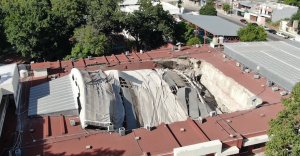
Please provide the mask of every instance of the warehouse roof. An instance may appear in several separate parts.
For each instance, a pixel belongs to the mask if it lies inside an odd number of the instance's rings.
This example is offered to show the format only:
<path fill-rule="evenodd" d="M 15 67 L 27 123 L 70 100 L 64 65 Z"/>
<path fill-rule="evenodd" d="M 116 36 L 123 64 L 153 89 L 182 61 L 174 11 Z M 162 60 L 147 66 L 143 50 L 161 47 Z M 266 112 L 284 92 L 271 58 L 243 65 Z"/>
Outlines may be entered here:
<path fill-rule="evenodd" d="M 282 41 L 273 41 L 269 42 L 262 42 L 240 43 L 230 43 L 224 44 L 225 48 L 224 53 L 253 70 L 268 78 L 269 80 L 274 82 L 284 88 L 288 90 L 292 90 L 293 86 L 300 81 L 300 48 L 291 43 L 286 42 Z"/>
<path fill-rule="evenodd" d="M 47 82 L 33 87 L 30 90 L 29 106 L 28 113 L 29 116 L 34 115 L 54 114 L 75 115 L 77 114 L 77 108 L 73 94 L 70 78 L 69 76 L 64 76 L 64 77 Z"/>
<path fill-rule="evenodd" d="M 183 19 L 198 26 L 199 27 L 215 35 L 228 36 L 238 36 L 237 33 L 237 32 L 241 27 L 233 23 L 223 19 L 217 16 L 198 15 L 196 15 L 184 14 L 182 15 L 181 15 Z"/>
<path fill-rule="evenodd" d="M 86 130 L 81 128 L 80 123 L 73 127 L 68 121 L 73 120 L 79 123 L 78 117 L 74 116 L 45 116 L 41 118 L 29 118 L 26 116 L 20 116 L 24 124 L 22 144 L 22 152 L 26 155 L 36 155 L 40 154 L 49 155 L 57 155 L 61 154 L 66 155 L 147 155 L 145 154 L 156 155 L 160 154 L 168 155 L 172 155 L 173 148 L 204 142 L 211 140 L 218 139 L 224 144 L 229 147 L 236 146 L 241 149 L 243 139 L 240 135 L 247 139 L 256 136 L 265 135 L 268 128 L 267 124 L 272 117 L 273 119 L 282 108 L 280 101 L 281 96 L 277 92 L 273 92 L 270 87 L 262 87 L 261 84 L 265 84 L 265 79 L 253 79 L 253 73 L 242 74 L 238 67 L 234 66 L 234 61 L 224 61 L 221 53 L 215 52 L 213 49 L 206 47 L 188 49 L 170 54 L 170 50 L 157 50 L 141 54 L 139 53 L 132 53 L 127 57 L 132 61 L 126 64 L 121 61 L 117 65 L 111 61 L 111 57 L 103 57 L 99 60 L 107 59 L 110 67 L 113 63 L 115 65 L 108 69 L 134 70 L 142 67 L 152 69 L 151 60 L 155 58 L 169 58 L 181 56 L 191 57 L 209 62 L 225 74 L 229 76 L 252 92 L 258 95 L 269 104 L 256 109 L 243 111 L 206 118 L 205 123 L 200 123 L 189 118 L 185 121 L 177 122 L 170 124 L 162 124 L 151 131 L 140 128 L 132 131 L 123 137 L 115 133 L 107 133 L 97 130 Z M 33 79 L 26 83 L 25 89 L 43 81 Z M 238 134 L 233 138 L 229 136 L 233 132 Z M 62 76 L 70 71 L 61 71 Z M 86 149 L 87 145 L 91 145 L 92 149 Z M 135 63 L 134 61 L 139 59 L 143 61 Z M 91 63 L 99 58 L 92 58 Z M 34 133 L 29 130 L 34 128 Z M 28 108 L 24 106 L 23 111 Z M 97 64 L 100 62 L 93 62 Z M 254 122 L 256 126 L 253 126 Z"/>

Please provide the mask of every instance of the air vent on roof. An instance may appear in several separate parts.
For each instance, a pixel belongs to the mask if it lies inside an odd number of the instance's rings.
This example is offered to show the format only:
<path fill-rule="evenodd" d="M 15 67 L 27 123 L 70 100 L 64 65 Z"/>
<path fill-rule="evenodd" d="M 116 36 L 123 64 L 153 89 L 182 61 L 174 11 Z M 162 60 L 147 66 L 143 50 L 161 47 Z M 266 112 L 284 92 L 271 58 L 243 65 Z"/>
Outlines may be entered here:
<path fill-rule="evenodd" d="M 202 117 L 199 117 L 195 120 L 202 124 L 204 121 Z"/>
<path fill-rule="evenodd" d="M 126 128 L 123 127 L 119 128 L 119 134 L 122 136 L 126 135 L 125 134 L 125 129 Z"/>
<path fill-rule="evenodd" d="M 273 82 L 268 80 L 267 79 L 266 86 L 269 87 L 273 86 Z"/>
<path fill-rule="evenodd" d="M 212 117 L 217 115 L 216 111 L 211 111 L 211 112 L 208 114 Z"/>
<path fill-rule="evenodd" d="M 129 55 L 129 51 L 125 51 L 125 55 L 128 56 Z"/>
<path fill-rule="evenodd" d="M 143 52 L 143 50 L 140 50 L 141 55 Z"/>
<path fill-rule="evenodd" d="M 109 125 L 108 127 L 107 125 L 107 131 L 109 132 L 114 131 L 114 126 L 113 125 Z"/>
<path fill-rule="evenodd" d="M 278 91 L 280 89 L 277 87 L 272 87 L 272 91 Z"/>
<path fill-rule="evenodd" d="M 76 126 L 76 121 L 74 120 L 70 120 L 70 125 L 72 126 Z"/>
<path fill-rule="evenodd" d="M 88 59 L 91 60 L 92 58 L 92 56 L 88 56 Z"/>
<path fill-rule="evenodd" d="M 260 77 L 260 75 L 259 74 L 255 74 L 254 77 L 254 79 L 259 79 Z"/>

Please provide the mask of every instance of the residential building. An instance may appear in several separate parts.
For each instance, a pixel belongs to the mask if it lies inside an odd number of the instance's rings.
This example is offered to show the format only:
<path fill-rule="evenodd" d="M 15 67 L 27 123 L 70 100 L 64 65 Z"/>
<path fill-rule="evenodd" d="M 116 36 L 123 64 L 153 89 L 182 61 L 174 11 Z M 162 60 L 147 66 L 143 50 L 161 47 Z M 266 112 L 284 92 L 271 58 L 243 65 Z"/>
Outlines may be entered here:
<path fill-rule="evenodd" d="M 255 23 L 262 25 L 265 25 L 266 21 L 269 20 L 273 22 L 276 22 L 284 19 L 289 18 L 298 11 L 298 7 L 283 4 L 274 2 L 269 2 L 249 1 L 239 1 L 235 3 L 233 10 L 234 14 L 244 17 L 248 22 Z"/>

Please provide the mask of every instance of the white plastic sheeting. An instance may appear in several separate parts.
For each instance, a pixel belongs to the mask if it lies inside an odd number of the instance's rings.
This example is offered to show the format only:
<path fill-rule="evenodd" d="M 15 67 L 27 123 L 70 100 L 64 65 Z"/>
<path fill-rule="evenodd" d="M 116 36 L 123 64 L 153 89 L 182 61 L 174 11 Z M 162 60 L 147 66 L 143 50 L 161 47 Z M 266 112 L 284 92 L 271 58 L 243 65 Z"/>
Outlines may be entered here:
<path fill-rule="evenodd" d="M 107 77 L 102 71 L 90 72 L 82 71 L 84 78 L 86 90 L 85 94 L 86 98 L 85 111 L 85 121 L 87 125 L 99 126 L 103 127 L 108 126 L 112 124 L 117 128 L 122 127 L 124 118 L 124 109 L 121 102 L 120 97 L 118 94 L 120 90 L 118 83 L 112 78 Z"/>
<path fill-rule="evenodd" d="M 153 70 L 145 69 L 147 70 L 140 70 L 119 72 L 119 77 L 125 80 L 126 85 L 123 82 L 123 93 L 126 100 L 122 99 L 125 101 L 131 101 L 132 107 L 126 107 L 132 110 L 125 110 L 126 115 L 128 111 L 132 111 L 133 116 L 131 118 L 136 119 L 140 126 L 149 126 L 151 127 L 156 126 L 162 123 L 169 123 L 186 120 L 188 116 L 186 109 L 182 107 L 182 106 L 175 96 L 171 91 L 168 84 L 163 80 L 161 75 L 157 72 Z M 106 71 L 107 75 L 108 74 L 118 73 L 115 71 Z"/>

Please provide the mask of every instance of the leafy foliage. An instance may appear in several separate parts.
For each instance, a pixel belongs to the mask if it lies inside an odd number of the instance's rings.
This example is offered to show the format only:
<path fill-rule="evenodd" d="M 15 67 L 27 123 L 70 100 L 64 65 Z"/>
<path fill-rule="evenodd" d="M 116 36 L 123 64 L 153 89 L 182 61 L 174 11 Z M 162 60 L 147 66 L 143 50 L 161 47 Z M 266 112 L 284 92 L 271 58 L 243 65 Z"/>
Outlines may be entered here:
<path fill-rule="evenodd" d="M 72 50 L 71 55 L 67 56 L 66 59 L 71 58 L 81 58 L 89 56 L 94 56 L 103 55 L 105 51 L 106 49 L 107 51 L 107 37 L 103 34 L 99 33 L 93 26 L 88 25 L 83 27 L 75 29 L 74 35 L 75 41 L 76 43 Z"/>
<path fill-rule="evenodd" d="M 199 44 L 201 43 L 199 38 L 197 37 L 192 37 L 194 38 L 190 38 L 187 42 L 187 45 L 190 46 L 194 45 Z"/>
<path fill-rule="evenodd" d="M 296 6 L 300 7 L 300 0 L 283 0 L 284 3 L 290 5 Z"/>
<path fill-rule="evenodd" d="M 292 96 L 287 99 L 283 100 L 283 103 L 285 107 L 283 111 L 279 113 L 276 119 L 271 120 L 270 125 L 270 129 L 268 133 L 271 138 L 269 142 L 267 143 L 266 154 L 267 155 L 274 156 L 272 155 L 281 156 L 291 155 L 294 156 L 299 156 L 300 154 L 300 118 L 300 83 L 298 83 L 294 88 L 291 95 Z"/>
<path fill-rule="evenodd" d="M 231 8 L 230 4 L 226 3 L 224 3 L 223 5 L 223 9 L 227 14 L 229 12 Z"/>
<path fill-rule="evenodd" d="M 194 31 L 195 29 L 192 25 L 186 22 L 180 22 L 176 24 L 175 33 L 175 41 L 178 42 L 185 43 L 190 39 L 194 37 L 195 37 Z"/>
<path fill-rule="evenodd" d="M 293 22 L 295 20 L 299 20 L 300 21 L 300 11 L 299 11 L 292 16 L 290 21 Z M 300 22 L 299 22 L 298 27 L 300 26 Z M 299 34 L 300 32 L 300 31 L 298 32 Z"/>
<path fill-rule="evenodd" d="M 150 0 L 140 0 L 141 5 L 139 10 L 127 15 L 125 21 L 125 28 L 129 33 L 135 40 L 135 45 L 138 50 L 142 48 L 147 49 L 151 49 L 156 48 L 160 46 L 167 41 L 171 41 L 174 37 L 175 22 L 172 17 L 168 12 L 164 11 L 160 4 L 153 6 Z"/>
<path fill-rule="evenodd" d="M 238 35 L 240 39 L 240 41 L 246 42 L 259 41 L 266 41 L 267 37 L 267 33 L 265 32 L 264 28 L 260 26 L 256 26 L 256 25 L 249 23 L 251 24 L 249 24 L 245 27 L 242 28 L 238 31 Z"/>
<path fill-rule="evenodd" d="M 3 5 L 3 9 L 7 15 L 4 20 L 5 30 L 7 37 L 9 42 L 17 47 L 18 51 L 20 51 L 24 56 L 28 56 L 32 54 L 32 52 L 37 52 L 45 50 L 43 47 L 46 47 L 45 41 L 46 39 L 47 30 L 50 29 L 50 17 L 49 15 L 50 5 L 47 0 L 42 0 L 38 2 L 34 0 L 11 0 L 13 1 L 8 1 Z"/>
<path fill-rule="evenodd" d="M 105 34 L 110 34 L 114 32 L 121 32 L 122 30 L 122 19 L 124 16 L 120 11 L 118 3 L 122 0 L 90 0 L 88 4 L 88 24 L 89 24 L 95 27 L 96 29 Z"/>
<path fill-rule="evenodd" d="M 34 0 L 1 0 L 1 6 L 4 11 L 6 15 L 4 21 L 5 31 L 8 41 L 9 42 L 16 47 L 17 51 L 21 52 L 23 56 L 30 57 L 34 57 L 39 56 L 43 57 L 56 56 L 51 52 L 55 51 L 60 52 L 68 51 L 70 46 L 68 40 L 74 29 L 78 25 L 82 22 L 84 12 L 82 6 L 84 6 L 82 2 L 78 0 L 74 1 L 70 0 L 42 0 L 38 1 Z"/>
<path fill-rule="evenodd" d="M 206 15 L 217 16 L 217 11 L 214 6 L 214 3 L 213 2 L 209 2 L 199 10 L 199 13 L 202 15 Z"/>
<path fill-rule="evenodd" d="M 3 19 L 4 17 L 1 7 L 0 10 L 0 57 L 3 53 L 3 49 L 5 48 L 5 44 L 3 43 L 6 43 L 6 38 L 4 32 L 3 21 L 4 23 Z"/>

